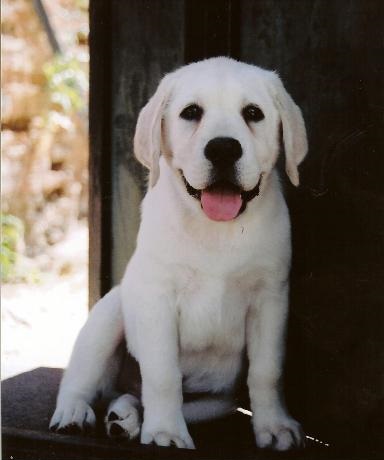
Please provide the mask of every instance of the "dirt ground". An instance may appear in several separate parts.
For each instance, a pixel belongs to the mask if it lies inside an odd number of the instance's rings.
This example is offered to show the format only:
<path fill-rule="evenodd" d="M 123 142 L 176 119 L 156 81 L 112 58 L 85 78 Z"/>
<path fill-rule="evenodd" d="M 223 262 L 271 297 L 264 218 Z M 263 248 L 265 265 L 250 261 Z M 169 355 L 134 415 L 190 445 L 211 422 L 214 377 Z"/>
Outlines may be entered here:
<path fill-rule="evenodd" d="M 75 226 L 64 241 L 54 246 L 50 257 L 54 257 L 55 263 L 51 273 L 42 275 L 41 283 L 35 284 L 6 284 L 2 286 L 2 308 L 1 317 L 2 321 L 1 348 L 2 352 L 1 369 L 1 378 L 4 379 L 38 367 L 65 367 L 68 361 L 73 344 L 80 329 L 86 320 L 88 308 L 88 233 L 87 226 L 83 223 Z"/>

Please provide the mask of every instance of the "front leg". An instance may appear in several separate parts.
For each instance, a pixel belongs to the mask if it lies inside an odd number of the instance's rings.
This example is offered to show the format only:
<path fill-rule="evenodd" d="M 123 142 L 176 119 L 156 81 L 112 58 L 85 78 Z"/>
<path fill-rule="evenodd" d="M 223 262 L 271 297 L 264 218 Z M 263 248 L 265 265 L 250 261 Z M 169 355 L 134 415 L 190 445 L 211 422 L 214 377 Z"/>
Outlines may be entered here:
<path fill-rule="evenodd" d="M 117 363 L 114 353 L 119 343 L 123 338 L 123 320 L 121 312 L 120 287 L 116 287 L 98 301 L 91 311 L 88 320 L 80 332 L 73 349 L 70 361 L 61 383 L 57 399 L 56 409 L 50 422 L 50 429 L 62 432 L 75 432 L 95 425 L 96 420 L 91 404 L 100 390 L 108 390 L 113 383 Z"/>
<path fill-rule="evenodd" d="M 128 346 L 140 364 L 140 368 L 142 380 L 142 402 L 144 410 L 141 434 L 141 444 L 147 444 L 154 443 L 160 446 L 167 446 L 174 445 L 181 448 L 194 448 L 182 411 L 183 398 L 182 393 L 182 377 L 179 366 L 178 327 L 177 323 L 176 300 L 165 280 L 156 280 L 156 274 L 148 279 L 148 273 L 138 278 L 136 273 L 132 276 L 128 273 L 123 283 L 125 296 L 123 292 L 123 308 Z"/>
<path fill-rule="evenodd" d="M 304 437 L 300 426 L 286 411 L 279 389 L 281 382 L 285 342 L 285 331 L 288 309 L 288 282 L 283 282 L 263 287 L 257 298 L 257 303 L 251 306 L 247 323 L 247 345 L 250 365 L 249 367 L 248 384 L 253 415 L 253 424 L 257 445 L 262 448 L 273 448 L 277 450 L 287 450 L 294 447 L 302 446 Z"/>

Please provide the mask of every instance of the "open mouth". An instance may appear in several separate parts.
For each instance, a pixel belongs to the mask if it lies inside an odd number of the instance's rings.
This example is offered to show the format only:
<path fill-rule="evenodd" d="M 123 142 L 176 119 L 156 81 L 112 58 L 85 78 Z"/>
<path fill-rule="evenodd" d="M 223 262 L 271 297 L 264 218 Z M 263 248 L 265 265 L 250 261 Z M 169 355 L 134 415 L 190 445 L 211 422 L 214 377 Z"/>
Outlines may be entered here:
<path fill-rule="evenodd" d="M 252 190 L 247 191 L 243 191 L 239 186 L 228 181 L 219 181 L 215 182 L 203 190 L 198 190 L 191 186 L 182 173 L 182 175 L 187 191 L 191 196 L 200 201 L 203 211 L 211 220 L 220 221 L 227 221 L 232 220 L 239 216 L 246 208 L 247 203 L 259 194 L 262 174 L 257 184 Z"/>

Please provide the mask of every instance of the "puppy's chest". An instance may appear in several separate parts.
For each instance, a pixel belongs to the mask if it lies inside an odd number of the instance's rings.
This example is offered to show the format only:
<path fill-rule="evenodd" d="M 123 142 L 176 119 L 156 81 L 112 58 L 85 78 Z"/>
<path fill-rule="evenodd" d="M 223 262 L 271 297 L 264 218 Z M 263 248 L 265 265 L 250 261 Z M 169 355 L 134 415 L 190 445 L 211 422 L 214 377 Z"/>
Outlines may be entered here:
<path fill-rule="evenodd" d="M 236 354 L 242 351 L 245 341 L 245 318 L 248 306 L 249 298 L 246 290 L 233 280 L 223 279 L 213 277 L 196 275 L 191 277 L 178 294 L 179 328 L 179 337 L 181 353 L 191 353 L 208 351 L 220 354 Z"/>

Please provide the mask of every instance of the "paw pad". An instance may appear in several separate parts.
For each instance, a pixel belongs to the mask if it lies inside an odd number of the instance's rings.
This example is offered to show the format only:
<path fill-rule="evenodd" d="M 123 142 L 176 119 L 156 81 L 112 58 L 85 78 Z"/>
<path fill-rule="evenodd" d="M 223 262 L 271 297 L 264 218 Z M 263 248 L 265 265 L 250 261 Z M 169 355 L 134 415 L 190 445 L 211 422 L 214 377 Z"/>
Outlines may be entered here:
<path fill-rule="evenodd" d="M 109 413 L 108 417 L 108 421 L 112 422 L 113 421 L 118 420 L 121 418 L 113 411 Z"/>

